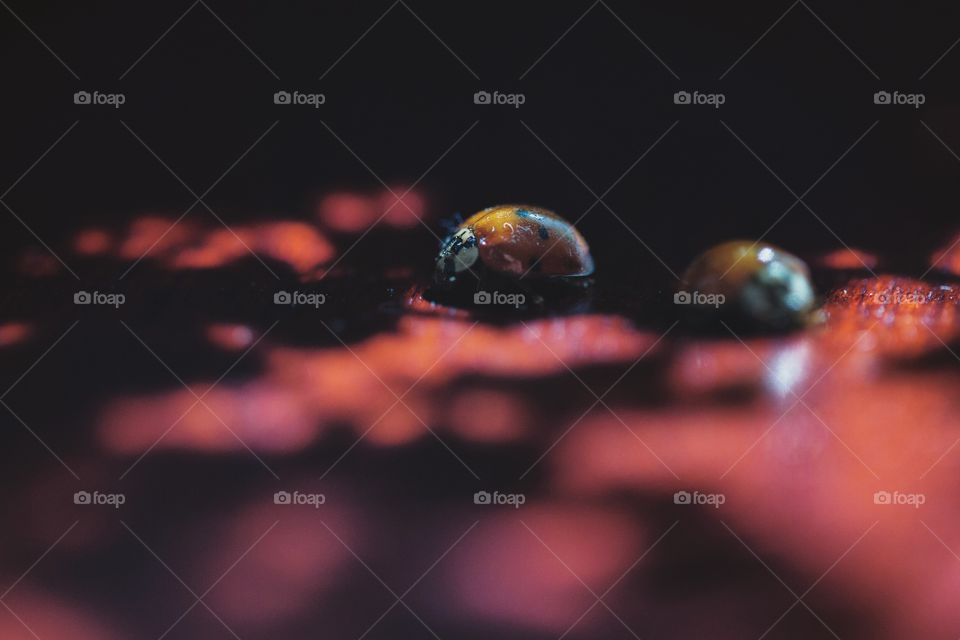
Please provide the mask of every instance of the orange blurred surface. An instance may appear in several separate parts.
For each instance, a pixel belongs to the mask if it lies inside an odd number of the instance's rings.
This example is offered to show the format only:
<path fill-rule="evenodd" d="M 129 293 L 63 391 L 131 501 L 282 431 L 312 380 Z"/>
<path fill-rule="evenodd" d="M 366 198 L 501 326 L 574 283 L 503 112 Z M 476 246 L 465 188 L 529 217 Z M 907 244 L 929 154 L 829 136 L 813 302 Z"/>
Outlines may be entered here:
<path fill-rule="evenodd" d="M 498 319 L 430 303 L 413 287 L 400 295 L 391 319 L 342 338 L 343 325 L 311 307 L 283 317 L 299 334 L 250 318 L 204 316 L 199 328 L 140 354 L 161 373 L 160 383 L 107 386 L 78 407 L 69 427 L 87 449 L 62 447 L 73 479 L 59 465 L 23 470 L 22 490 L 9 513 L 20 525 L 6 533 L 0 571 L 12 591 L 0 616 L 0 637 L 159 637 L 293 637 L 321 628 L 335 637 L 404 637 L 438 628 L 449 638 L 470 630 L 501 637 L 787 637 L 954 638 L 960 634 L 960 514 L 956 497 L 960 460 L 959 292 L 955 284 L 883 275 L 851 280 L 827 293 L 817 322 L 791 335 L 703 335 L 608 310 Z M 241 224 L 230 231 L 187 219 L 143 215 L 123 230 L 88 229 L 74 237 L 75 254 L 130 263 L 142 258 L 168 270 L 223 270 L 254 252 L 287 267 L 298 278 L 329 268 L 353 240 L 375 226 L 410 227 L 426 214 L 418 195 L 341 193 L 321 200 L 315 223 L 290 220 Z M 11 354 L 46 337 L 46 329 L 24 320 L 0 324 L 0 346 Z M 121 491 L 128 501 L 120 508 L 69 504 L 76 490 Z M 165 359 L 178 351 L 203 364 L 202 373 L 182 374 Z M 846 253 L 831 256 L 826 266 L 843 271 L 872 256 Z M 47 435 L 56 428 L 15 405 L 22 423 Z M 476 504 L 476 493 L 522 497 L 522 504 Z M 277 502 L 282 493 L 325 497 L 315 505 Z M 53 274 L 34 259 L 25 273 L 38 279 Z M 402 281 L 417 272 L 397 267 L 393 276 Z M 346 246 L 328 239 L 328 232 L 348 235 Z M 244 367 L 207 366 L 206 358 Z"/>

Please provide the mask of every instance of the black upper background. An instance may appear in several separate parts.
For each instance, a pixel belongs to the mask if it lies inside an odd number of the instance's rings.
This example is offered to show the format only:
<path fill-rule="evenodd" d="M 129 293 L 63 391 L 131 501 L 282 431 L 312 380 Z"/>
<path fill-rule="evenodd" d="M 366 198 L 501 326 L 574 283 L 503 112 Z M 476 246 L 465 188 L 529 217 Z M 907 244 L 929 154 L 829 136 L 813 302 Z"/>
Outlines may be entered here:
<path fill-rule="evenodd" d="M 7 189 L 74 120 L 79 125 L 4 199 L 46 242 L 59 249 L 77 228 L 94 223 L 118 224 L 150 210 L 177 216 L 195 200 L 124 127 L 122 119 L 197 193 L 202 193 L 276 120 L 280 124 L 208 195 L 207 202 L 228 223 L 278 216 L 308 217 L 317 194 L 337 188 L 380 188 L 376 178 L 324 127 L 323 121 L 382 179 L 393 186 L 415 182 L 474 121 L 480 122 L 422 181 L 433 211 L 441 215 L 507 201 L 536 202 L 576 220 L 596 199 L 525 127 L 521 119 L 599 196 L 675 121 L 678 126 L 604 198 L 613 211 L 676 272 L 708 245 L 733 237 L 759 237 L 795 199 L 721 123 L 721 119 L 800 195 L 876 120 L 879 124 L 805 198 L 830 231 L 799 204 L 771 232 L 768 239 L 806 256 L 842 246 L 840 242 L 881 253 L 894 269 L 920 273 L 927 254 L 953 231 L 960 164 L 922 125 L 922 120 L 954 149 L 960 149 L 955 79 L 960 68 L 960 48 L 950 51 L 922 81 L 918 78 L 960 37 L 960 6 L 899 2 L 798 4 L 720 81 L 720 76 L 790 7 L 790 3 L 642 3 L 608 0 L 607 4 L 681 79 L 674 78 L 603 4 L 598 4 L 520 81 L 520 77 L 592 3 L 503 2 L 445 3 L 408 0 L 407 5 L 481 78 L 477 80 L 403 4 L 397 4 L 357 44 L 357 39 L 391 6 L 390 2 L 285 2 L 208 0 L 194 7 L 121 81 L 120 76 L 190 7 L 190 3 L 10 2 L 8 6 L 81 77 L 76 80 L 10 12 L 0 9 L 3 152 L 0 156 L 0 191 Z M 669 279 L 669 274 L 602 204 L 579 223 L 593 247 L 600 272 L 629 278 Z M 324 92 L 328 102 L 318 110 L 273 105 L 272 96 L 279 89 Z M 875 106 L 871 96 L 879 89 L 925 93 L 924 108 Z M 679 89 L 725 93 L 722 109 L 673 105 L 672 94 Z M 473 105 L 472 95 L 479 89 L 525 93 L 521 109 Z M 125 93 L 123 108 L 75 106 L 71 95 L 78 90 Z M 28 231 L 1 210 L 7 249 L 34 242 Z M 207 5 L 277 74 L 278 81 L 208 9 Z M 880 77 L 876 80 L 830 29 Z M 199 206 L 189 216 L 212 218 Z"/>

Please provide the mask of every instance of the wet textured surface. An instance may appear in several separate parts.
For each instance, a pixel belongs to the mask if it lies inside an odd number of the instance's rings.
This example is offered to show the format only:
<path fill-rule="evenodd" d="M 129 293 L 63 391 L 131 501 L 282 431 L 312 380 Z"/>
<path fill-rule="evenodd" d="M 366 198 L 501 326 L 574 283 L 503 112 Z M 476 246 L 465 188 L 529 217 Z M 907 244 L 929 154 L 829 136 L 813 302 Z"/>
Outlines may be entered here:
<path fill-rule="evenodd" d="M 827 294 L 821 324 L 781 337 L 695 336 L 675 324 L 671 291 L 632 289 L 600 279 L 592 306 L 566 314 L 448 308 L 425 301 L 416 293 L 430 277 L 430 253 L 394 251 L 392 268 L 371 270 L 349 256 L 328 272 L 350 239 L 331 240 L 325 223 L 260 223 L 255 239 L 282 281 L 233 248 L 231 240 L 189 225 L 167 235 L 137 275 L 139 292 L 119 308 L 50 306 L 34 292 L 72 289 L 63 269 L 19 271 L 19 308 L 0 329 L 10 408 L 5 485 L 17 489 L 7 502 L 3 566 L 9 582 L 63 535 L 7 603 L 43 637 L 114 638 L 160 635 L 193 600 L 176 576 L 198 591 L 217 585 L 177 626 L 173 637 L 217 636 L 228 626 L 242 638 L 299 637 L 320 624 L 335 637 L 359 637 L 394 601 L 388 587 L 400 595 L 437 561 L 404 601 L 440 637 L 598 637 L 636 629 L 646 637 L 758 636 L 786 610 L 779 633 L 809 637 L 869 633 L 872 637 L 939 636 L 960 624 L 954 605 L 955 500 L 958 363 L 951 350 L 958 335 L 956 286 L 900 277 L 850 278 L 822 269 L 816 277 L 846 282 Z M 115 231 L 78 230 L 68 261 L 103 273 L 129 268 L 132 248 L 154 244 L 166 228 L 148 218 Z M 373 638 L 427 632 L 402 605 L 377 623 Z M 276 289 L 326 295 L 323 305 L 274 305 Z M 121 507 L 74 504 L 75 491 L 124 494 Z M 924 495 L 922 507 L 874 503 L 878 490 Z M 521 506 L 474 504 L 477 491 L 524 495 Z M 325 496 L 321 505 L 274 504 L 277 491 Z M 721 504 L 677 504 L 676 492 L 723 496 Z M 0 619 L 3 637 L 19 638 L 26 632 L 14 616 Z M 86 376 L 63 376 L 75 362 L 86 362 Z M 804 601 L 817 616 L 791 604 L 813 585 Z M 57 345 L 18 382 L 17 377 L 52 345 Z"/>

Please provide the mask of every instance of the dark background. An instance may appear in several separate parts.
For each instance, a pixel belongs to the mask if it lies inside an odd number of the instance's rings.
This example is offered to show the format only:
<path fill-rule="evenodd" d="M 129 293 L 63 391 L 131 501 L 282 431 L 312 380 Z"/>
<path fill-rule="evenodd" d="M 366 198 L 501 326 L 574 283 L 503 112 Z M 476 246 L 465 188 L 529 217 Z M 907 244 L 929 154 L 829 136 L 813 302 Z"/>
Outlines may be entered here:
<path fill-rule="evenodd" d="M 81 79 L 74 78 L 7 10 L 1 11 L 4 152 L 0 158 L 0 184 L 10 185 L 74 120 L 79 124 L 4 200 L 55 249 L 82 224 L 125 221 L 147 210 L 179 215 L 194 199 L 118 122 L 123 119 L 196 193 L 203 193 L 275 120 L 280 123 L 205 199 L 227 223 L 278 215 L 309 218 L 317 193 L 334 188 L 380 188 L 375 178 L 321 123 L 325 122 L 385 182 L 398 186 L 416 181 L 475 120 L 480 123 L 422 180 L 433 213 L 469 212 L 497 202 L 520 201 L 542 204 L 575 220 L 596 201 L 589 191 L 522 124 L 521 119 L 599 196 L 676 120 L 678 126 L 605 197 L 605 204 L 677 272 L 701 249 L 724 238 L 760 236 L 795 199 L 721 124 L 721 119 L 800 195 L 876 121 L 880 122 L 805 199 L 832 232 L 799 204 L 770 232 L 769 239 L 806 256 L 843 246 L 840 242 L 879 253 L 897 270 L 922 272 L 926 256 L 952 229 L 960 163 L 920 124 L 923 119 L 948 145 L 960 149 L 960 128 L 954 123 L 960 50 L 947 54 L 922 81 L 918 79 L 960 36 L 960 9 L 954 5 L 885 2 L 797 4 L 721 81 L 720 76 L 792 5 L 785 3 L 599 3 L 523 78 L 518 78 L 590 7 L 590 3 L 503 2 L 433 3 L 411 0 L 407 4 L 479 77 L 479 81 L 401 4 L 396 4 L 336 66 L 331 66 L 391 3 L 207 2 L 209 6 L 276 75 L 262 65 L 203 4 L 198 4 L 120 81 L 119 77 L 192 5 L 185 3 L 15 3 L 8 4 Z M 600 203 L 579 224 L 593 246 L 601 273 L 648 279 L 670 275 Z M 280 89 L 325 93 L 328 102 L 318 110 L 273 105 L 272 94 Z M 879 89 L 925 93 L 924 108 L 875 106 L 871 96 Z M 123 108 L 75 106 L 71 95 L 79 89 L 125 93 Z M 673 105 L 672 94 L 679 89 L 726 94 L 722 109 Z M 522 108 L 473 105 L 472 94 L 478 90 L 525 93 Z M 3 243 L 11 248 L 34 241 L 27 231 L 5 212 Z M 675 78 L 605 6 L 610 7 L 680 78 Z M 877 79 L 830 33 L 830 29 L 876 73 Z M 199 206 L 189 216 L 210 216 Z"/>

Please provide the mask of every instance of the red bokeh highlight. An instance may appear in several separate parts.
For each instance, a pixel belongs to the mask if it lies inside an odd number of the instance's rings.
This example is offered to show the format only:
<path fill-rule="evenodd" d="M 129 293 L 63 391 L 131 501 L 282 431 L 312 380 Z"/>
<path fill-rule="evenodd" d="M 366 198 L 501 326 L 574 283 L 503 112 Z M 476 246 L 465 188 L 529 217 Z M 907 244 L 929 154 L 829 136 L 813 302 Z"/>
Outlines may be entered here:
<path fill-rule="evenodd" d="M 31 325 L 23 322 L 7 322 L 0 325 L 0 347 L 5 347 L 19 344 L 26 341 L 31 336 L 32 332 Z"/>
<path fill-rule="evenodd" d="M 198 535 L 217 540 L 211 547 L 212 552 L 199 555 L 195 560 L 192 571 L 198 584 L 211 584 L 240 557 L 244 558 L 210 594 L 209 602 L 216 611 L 228 620 L 245 628 L 268 628 L 317 607 L 317 603 L 329 595 L 356 561 L 351 555 L 317 520 L 317 514 L 301 510 L 279 511 L 276 507 L 250 506 L 217 522 L 211 530 L 198 531 Z M 353 537 L 357 524 L 335 507 L 324 508 L 323 521 L 341 536 Z M 268 504 L 271 496 L 263 496 L 263 503 Z M 247 553 L 253 543 L 259 539 L 259 543 Z"/>
<path fill-rule="evenodd" d="M 87 256 L 94 256 L 107 254 L 112 249 L 114 241 L 111 235 L 108 231 L 101 229 L 88 229 L 77 234 L 74 239 L 74 250 L 78 255 Z"/>
<path fill-rule="evenodd" d="M 521 512 L 495 516 L 483 522 L 476 534 L 469 538 L 447 566 L 445 583 L 449 584 L 454 610 L 445 613 L 489 623 L 509 624 L 532 633 L 561 634 L 576 623 L 582 633 L 590 628 L 591 619 L 577 620 L 595 601 L 590 592 L 602 593 L 612 586 L 650 543 L 642 527 L 630 516 L 613 510 L 555 504 L 530 506 Z"/>
<path fill-rule="evenodd" d="M 188 218 L 177 219 L 158 215 L 146 215 L 135 219 L 117 239 L 99 229 L 84 229 L 73 238 L 74 251 L 83 256 L 110 256 L 127 261 L 145 260 L 157 262 L 171 269 L 210 269 L 224 266 L 255 254 L 263 259 L 270 259 L 285 263 L 298 274 L 306 274 L 332 260 L 336 253 L 335 247 L 315 226 L 303 222 L 288 220 L 214 227 L 202 226 Z"/>
<path fill-rule="evenodd" d="M 170 261 L 174 267 L 205 268 L 217 267 L 249 255 L 251 251 L 259 255 L 287 263 L 296 273 L 304 273 L 329 261 L 335 254 L 332 244 L 313 227 L 305 223 L 285 221 L 245 226 L 236 226 L 231 229 L 221 229 L 208 233 L 199 245 L 185 250 Z"/>
<path fill-rule="evenodd" d="M 0 636 L 6 640 L 29 640 L 63 638 L 70 638 L 74 640 L 118 640 L 123 636 L 106 627 L 103 621 L 90 614 L 83 605 L 62 600 L 54 597 L 50 594 L 34 592 L 27 588 L 19 588 L 9 595 L 8 608 L 0 609 Z"/>
<path fill-rule="evenodd" d="M 206 334 L 211 343 L 222 349 L 229 351 L 243 351 L 252 345 L 257 337 L 252 327 L 242 324 L 216 323 L 209 325 L 206 329 Z"/>
<path fill-rule="evenodd" d="M 326 228 L 343 233 L 360 233 L 378 224 L 399 229 L 407 229 L 417 227 L 420 220 L 425 219 L 427 206 L 426 199 L 419 193 L 400 186 L 392 189 L 369 195 L 353 192 L 338 192 L 324 196 L 319 200 L 316 211 L 317 217 Z"/>
<path fill-rule="evenodd" d="M 462 376 L 480 374 L 518 379 L 560 374 L 579 364 L 630 361 L 654 346 L 655 334 L 637 330 L 624 319 L 608 316 L 583 316 L 539 321 L 502 328 L 446 319 L 415 317 L 403 318 L 396 332 L 376 335 L 347 349 L 342 347 L 308 350 L 264 345 L 266 370 L 261 378 L 238 386 L 220 385 L 205 398 L 208 410 L 192 394 L 182 389 L 163 394 L 116 399 L 105 410 L 100 429 L 104 444 L 113 451 L 130 455 L 150 446 L 175 423 L 158 447 L 195 449 L 214 452 L 243 449 L 244 443 L 268 451 L 284 451 L 302 447 L 333 425 L 348 424 L 360 433 L 367 431 L 370 444 L 395 445 L 430 435 L 423 423 L 452 422 L 454 430 L 465 435 L 478 430 L 478 419 L 469 413 L 461 396 L 451 406 L 431 400 L 441 387 Z M 479 439 L 516 439 L 530 412 L 516 397 L 492 396 L 493 429 Z M 413 387 L 401 404 L 395 397 Z M 193 392 L 201 396 L 206 388 L 197 383 Z M 126 427 L 133 421 L 141 426 L 135 431 Z"/>
<path fill-rule="evenodd" d="M 852 270 L 875 269 L 879 262 L 877 255 L 853 248 L 841 248 L 827 254 L 818 261 L 821 265 L 831 269 L 842 270 Z"/>

